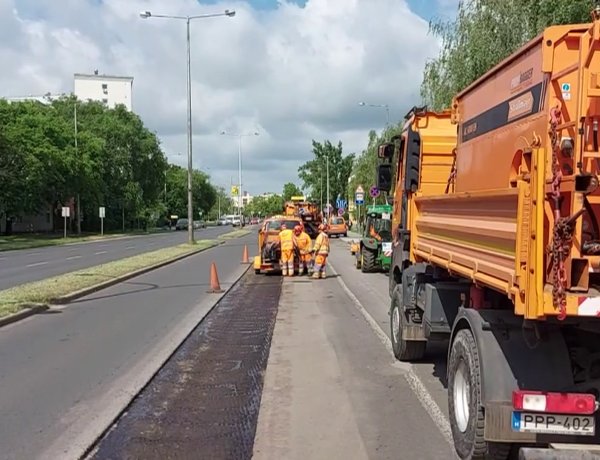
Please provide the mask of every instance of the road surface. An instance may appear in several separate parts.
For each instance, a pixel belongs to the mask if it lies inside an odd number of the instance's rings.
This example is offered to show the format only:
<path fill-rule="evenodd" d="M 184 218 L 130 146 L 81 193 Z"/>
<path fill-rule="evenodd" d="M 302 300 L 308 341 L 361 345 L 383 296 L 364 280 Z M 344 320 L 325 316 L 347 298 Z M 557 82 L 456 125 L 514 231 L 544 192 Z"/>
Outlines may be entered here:
<path fill-rule="evenodd" d="M 103 424 L 109 422 L 151 376 L 174 348 L 212 307 L 217 296 L 207 293 L 211 260 L 216 262 L 222 289 L 226 289 L 249 266 L 240 264 L 245 243 L 251 255 L 255 253 L 255 234 L 250 234 L 157 270 L 88 296 L 57 310 L 52 310 L 0 329 L 0 459 L 73 458 L 72 454 L 78 455 Z M 230 228 L 198 232 L 213 235 Z M 119 244 L 135 244 L 136 238 Z"/>
<path fill-rule="evenodd" d="M 151 251 L 187 242 L 187 230 L 174 232 L 102 240 L 31 249 L 0 252 L 0 290 L 29 282 L 36 281 L 51 277 Z M 195 239 L 213 239 L 222 234 L 237 230 L 229 225 L 195 230 Z"/>

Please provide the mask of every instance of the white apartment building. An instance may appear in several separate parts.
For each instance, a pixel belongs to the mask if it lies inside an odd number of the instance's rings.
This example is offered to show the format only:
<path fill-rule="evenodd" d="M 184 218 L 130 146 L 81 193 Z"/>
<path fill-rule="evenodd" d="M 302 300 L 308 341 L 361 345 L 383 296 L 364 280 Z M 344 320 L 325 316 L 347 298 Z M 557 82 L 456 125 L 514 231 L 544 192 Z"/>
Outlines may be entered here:
<path fill-rule="evenodd" d="M 118 104 L 123 104 L 130 112 L 132 109 L 132 95 L 133 77 L 105 75 L 101 74 L 96 70 L 93 74 L 82 74 L 78 73 L 74 74 L 74 93 L 78 99 L 84 101 L 91 100 L 103 102 L 108 108 L 113 108 Z"/>

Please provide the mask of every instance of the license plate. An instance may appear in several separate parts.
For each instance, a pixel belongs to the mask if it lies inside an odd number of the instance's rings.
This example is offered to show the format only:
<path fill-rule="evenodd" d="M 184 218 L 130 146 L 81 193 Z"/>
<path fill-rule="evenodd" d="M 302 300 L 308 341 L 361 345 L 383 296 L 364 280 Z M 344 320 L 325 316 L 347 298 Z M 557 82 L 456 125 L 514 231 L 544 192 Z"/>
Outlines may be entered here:
<path fill-rule="evenodd" d="M 595 421 L 594 416 L 555 414 L 512 412 L 512 427 L 513 431 L 523 432 L 556 434 L 593 436 L 595 432 Z"/>
<path fill-rule="evenodd" d="M 392 249 L 392 243 L 390 242 L 386 242 L 388 243 L 382 243 L 382 247 L 383 251 L 391 251 Z"/>

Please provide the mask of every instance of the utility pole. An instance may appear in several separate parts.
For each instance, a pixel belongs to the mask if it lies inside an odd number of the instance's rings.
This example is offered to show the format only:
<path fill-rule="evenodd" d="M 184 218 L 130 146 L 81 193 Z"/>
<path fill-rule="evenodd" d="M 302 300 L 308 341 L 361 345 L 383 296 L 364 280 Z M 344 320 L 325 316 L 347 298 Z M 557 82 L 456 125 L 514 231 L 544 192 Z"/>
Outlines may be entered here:
<path fill-rule="evenodd" d="M 330 217 L 330 192 L 329 171 L 329 167 L 328 154 L 326 155 L 327 165 L 327 215 L 327 223 L 329 223 Z"/>

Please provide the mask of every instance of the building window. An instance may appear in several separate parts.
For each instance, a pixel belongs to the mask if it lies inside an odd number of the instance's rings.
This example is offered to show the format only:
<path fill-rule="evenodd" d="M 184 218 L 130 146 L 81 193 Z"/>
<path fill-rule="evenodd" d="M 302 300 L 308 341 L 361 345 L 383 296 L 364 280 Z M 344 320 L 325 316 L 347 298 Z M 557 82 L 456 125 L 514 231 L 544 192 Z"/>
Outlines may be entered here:
<path fill-rule="evenodd" d="M 108 86 L 105 82 L 103 85 L 102 83 L 102 89 L 104 94 L 108 94 Z"/>
<path fill-rule="evenodd" d="M 102 100 L 103 105 L 104 104 L 108 104 L 108 99 L 104 98 Z"/>

